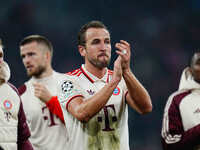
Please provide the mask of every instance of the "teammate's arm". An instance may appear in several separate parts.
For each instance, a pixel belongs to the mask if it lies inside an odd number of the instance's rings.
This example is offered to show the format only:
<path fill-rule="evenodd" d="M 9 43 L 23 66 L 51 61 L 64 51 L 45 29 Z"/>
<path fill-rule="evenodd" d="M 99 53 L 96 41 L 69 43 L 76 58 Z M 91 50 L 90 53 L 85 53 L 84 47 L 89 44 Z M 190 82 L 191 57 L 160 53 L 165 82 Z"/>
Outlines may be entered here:
<path fill-rule="evenodd" d="M 20 96 L 21 93 L 23 92 L 24 88 L 20 88 L 20 91 L 17 90 L 16 87 L 9 83 L 8 84 L 19 96 L 20 103 L 18 115 L 18 119 L 17 134 L 17 145 L 19 150 L 33 150 L 32 146 L 28 139 L 31 136 L 28 125 L 27 126 L 26 118 L 23 107 Z"/>
<path fill-rule="evenodd" d="M 27 124 L 26 121 L 25 113 L 24 112 L 22 103 L 20 101 L 20 106 L 18 116 L 18 134 L 17 139 L 18 149 L 21 150 L 33 150 L 32 146 L 28 139 L 30 136 L 30 132 Z"/>
<path fill-rule="evenodd" d="M 198 125 L 186 131 L 184 131 L 181 117 L 180 113 L 179 108 L 175 102 L 172 102 L 172 103 L 168 109 L 168 111 L 165 111 L 164 118 L 163 117 L 162 136 L 162 145 L 164 150 L 175 150 L 188 149 L 186 150 L 193 149 L 194 145 L 200 144 L 199 140 L 200 138 L 200 125 Z"/>
<path fill-rule="evenodd" d="M 188 150 L 193 148 L 196 145 L 200 144 L 199 140 L 200 136 L 200 125 L 198 125 L 190 129 L 185 132 L 184 131 L 180 132 L 175 131 L 168 133 L 168 135 L 172 134 L 173 135 L 175 133 L 180 135 L 181 137 L 180 141 L 172 143 L 168 143 L 167 144 L 166 139 L 162 138 L 162 144 L 164 149 L 167 150 L 173 150 L 184 149 L 188 149 Z M 174 124 L 175 126 L 178 124 Z"/>
<path fill-rule="evenodd" d="M 150 97 L 148 93 L 144 87 L 142 85 L 137 79 L 131 71 L 132 70 L 128 70 L 123 73 L 123 76 L 126 83 L 126 85 L 128 89 L 128 94 L 126 96 L 126 100 L 129 105 L 139 113 L 142 114 L 144 114 L 152 111 L 152 106 Z"/>

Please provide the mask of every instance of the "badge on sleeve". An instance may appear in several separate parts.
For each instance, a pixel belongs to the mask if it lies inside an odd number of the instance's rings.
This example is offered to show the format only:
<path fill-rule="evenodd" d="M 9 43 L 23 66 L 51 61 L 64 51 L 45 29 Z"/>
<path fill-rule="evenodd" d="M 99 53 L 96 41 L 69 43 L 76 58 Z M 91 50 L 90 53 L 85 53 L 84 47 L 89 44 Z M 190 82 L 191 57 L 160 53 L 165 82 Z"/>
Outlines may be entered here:
<path fill-rule="evenodd" d="M 67 80 L 63 82 L 61 86 L 62 90 L 63 93 L 68 95 L 69 94 L 71 93 L 74 87 L 72 82 L 68 80 Z"/>
<path fill-rule="evenodd" d="M 79 95 L 80 92 L 75 85 L 76 84 L 72 81 L 68 80 L 64 80 L 60 85 L 60 91 L 58 95 L 58 97 L 60 102 L 64 102 L 69 99 L 75 95 Z"/>

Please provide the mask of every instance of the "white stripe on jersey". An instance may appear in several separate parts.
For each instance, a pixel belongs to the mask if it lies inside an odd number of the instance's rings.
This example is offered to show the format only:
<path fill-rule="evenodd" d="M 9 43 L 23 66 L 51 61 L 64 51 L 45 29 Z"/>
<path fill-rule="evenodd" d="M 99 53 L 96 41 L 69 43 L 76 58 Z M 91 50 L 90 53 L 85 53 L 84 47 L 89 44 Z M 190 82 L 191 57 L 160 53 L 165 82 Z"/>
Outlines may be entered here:
<path fill-rule="evenodd" d="M 166 143 L 170 144 L 179 142 L 180 141 L 182 136 L 181 134 L 171 135 L 169 132 L 169 118 L 168 111 L 173 101 L 173 98 L 177 95 L 184 92 L 182 89 L 181 91 L 179 91 L 174 93 L 169 97 L 164 110 L 163 120 L 162 125 L 162 129 L 161 134 Z"/>

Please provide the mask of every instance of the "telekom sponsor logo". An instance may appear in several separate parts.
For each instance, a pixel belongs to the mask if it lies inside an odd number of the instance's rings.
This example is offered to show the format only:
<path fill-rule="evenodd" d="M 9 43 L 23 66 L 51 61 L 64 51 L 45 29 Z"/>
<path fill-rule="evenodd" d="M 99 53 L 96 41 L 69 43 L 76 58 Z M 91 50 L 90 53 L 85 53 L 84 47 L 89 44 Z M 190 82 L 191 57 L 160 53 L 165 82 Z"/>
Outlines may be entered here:
<path fill-rule="evenodd" d="M 90 95 L 94 95 L 95 92 L 90 89 L 91 90 L 87 90 L 88 94 Z"/>

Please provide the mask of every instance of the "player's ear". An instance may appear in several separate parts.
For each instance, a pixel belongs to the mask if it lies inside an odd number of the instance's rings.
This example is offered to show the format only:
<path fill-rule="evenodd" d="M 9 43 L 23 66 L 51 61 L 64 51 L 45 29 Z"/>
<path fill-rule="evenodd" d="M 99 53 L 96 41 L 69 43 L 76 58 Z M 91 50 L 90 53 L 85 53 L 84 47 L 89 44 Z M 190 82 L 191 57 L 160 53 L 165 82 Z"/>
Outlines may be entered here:
<path fill-rule="evenodd" d="M 78 45 L 78 49 L 81 56 L 84 57 L 85 57 L 86 51 L 85 46 L 81 45 Z"/>
<path fill-rule="evenodd" d="M 49 61 L 47 62 L 51 61 L 51 55 L 50 51 L 45 51 L 44 54 L 45 60 Z"/>
<path fill-rule="evenodd" d="M 48 59 L 50 58 L 50 54 L 49 51 L 45 51 L 45 58 Z"/>
<path fill-rule="evenodd" d="M 193 75 L 194 72 L 192 67 L 188 67 L 188 72 L 189 72 Z"/>

